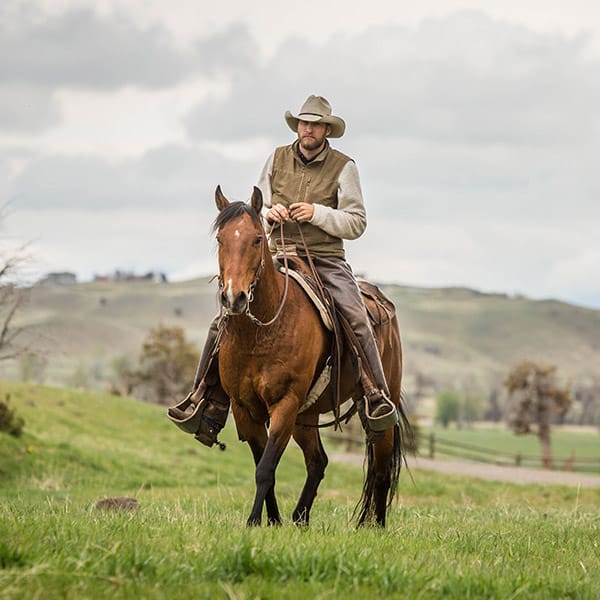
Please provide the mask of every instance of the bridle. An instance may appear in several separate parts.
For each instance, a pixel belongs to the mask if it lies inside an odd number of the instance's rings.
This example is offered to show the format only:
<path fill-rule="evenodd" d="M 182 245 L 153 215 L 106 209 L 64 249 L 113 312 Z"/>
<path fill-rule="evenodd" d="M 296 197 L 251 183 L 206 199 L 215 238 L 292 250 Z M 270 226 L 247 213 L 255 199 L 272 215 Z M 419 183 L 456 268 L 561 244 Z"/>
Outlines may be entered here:
<path fill-rule="evenodd" d="M 265 252 L 266 244 L 262 244 L 261 258 L 260 262 L 256 270 L 252 281 L 248 289 L 248 301 L 244 313 L 257 327 L 267 327 L 273 324 L 280 316 L 287 299 L 289 283 L 289 266 L 284 242 L 283 225 L 280 229 L 285 275 L 284 291 L 279 305 L 274 315 L 270 320 L 263 322 L 252 313 L 250 306 L 254 299 L 254 291 L 257 284 L 264 269 L 265 263 Z M 224 288 L 224 283 L 221 275 L 219 273 L 219 286 L 221 293 Z"/>

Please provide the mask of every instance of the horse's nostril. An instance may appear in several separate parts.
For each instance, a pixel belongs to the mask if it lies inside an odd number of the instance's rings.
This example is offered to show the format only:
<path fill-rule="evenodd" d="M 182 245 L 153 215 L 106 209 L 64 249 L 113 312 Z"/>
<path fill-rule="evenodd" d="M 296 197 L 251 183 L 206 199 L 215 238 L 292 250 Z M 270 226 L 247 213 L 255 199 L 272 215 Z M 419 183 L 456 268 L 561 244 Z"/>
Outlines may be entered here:
<path fill-rule="evenodd" d="M 234 300 L 232 308 L 236 312 L 240 313 L 244 312 L 247 306 L 247 294 L 243 291 L 238 293 Z"/>

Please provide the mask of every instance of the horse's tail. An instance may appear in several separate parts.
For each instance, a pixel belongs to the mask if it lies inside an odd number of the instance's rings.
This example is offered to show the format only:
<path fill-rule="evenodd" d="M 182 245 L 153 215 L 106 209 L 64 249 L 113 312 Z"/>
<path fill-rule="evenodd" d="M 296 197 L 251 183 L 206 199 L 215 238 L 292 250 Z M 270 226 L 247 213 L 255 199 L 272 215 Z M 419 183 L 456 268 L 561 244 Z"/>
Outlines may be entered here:
<path fill-rule="evenodd" d="M 386 467 L 383 471 L 378 472 L 375 468 L 374 445 L 381 442 L 371 434 L 367 437 L 366 448 L 366 473 L 361 496 L 353 514 L 354 518 L 358 512 L 358 526 L 372 521 L 377 514 L 385 514 L 396 496 L 402 464 L 406 464 L 406 450 L 414 447 L 413 432 L 409 420 L 401 403 L 397 408 L 399 415 L 399 423 L 394 426 L 390 452 Z M 378 521 L 378 525 L 385 526 L 385 522 Z M 381 502 L 382 506 L 378 506 Z"/>

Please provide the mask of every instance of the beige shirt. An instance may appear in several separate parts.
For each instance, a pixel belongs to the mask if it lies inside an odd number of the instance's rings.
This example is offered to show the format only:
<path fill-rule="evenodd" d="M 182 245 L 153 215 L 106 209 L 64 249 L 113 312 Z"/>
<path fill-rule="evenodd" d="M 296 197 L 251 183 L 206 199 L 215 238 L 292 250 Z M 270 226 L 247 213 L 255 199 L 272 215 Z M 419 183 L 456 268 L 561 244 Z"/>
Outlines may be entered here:
<path fill-rule="evenodd" d="M 337 208 L 328 207 L 318 203 L 318 199 L 313 199 L 314 213 L 310 223 L 332 236 L 350 240 L 358 238 L 364 233 L 367 223 L 366 214 L 360 182 L 358 170 L 354 161 L 350 160 L 344 166 L 338 178 L 338 201 Z M 257 185 L 261 190 L 266 208 L 271 208 L 272 193 L 271 180 L 275 151 L 268 158 L 260 175 Z"/>

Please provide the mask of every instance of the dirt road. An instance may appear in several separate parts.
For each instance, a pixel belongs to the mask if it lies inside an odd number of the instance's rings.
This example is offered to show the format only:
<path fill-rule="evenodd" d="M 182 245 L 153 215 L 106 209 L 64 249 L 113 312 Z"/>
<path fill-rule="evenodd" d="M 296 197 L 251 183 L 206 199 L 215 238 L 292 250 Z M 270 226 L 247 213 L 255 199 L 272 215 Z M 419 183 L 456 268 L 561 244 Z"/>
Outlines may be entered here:
<path fill-rule="evenodd" d="M 419 457 L 420 458 L 408 457 L 408 464 L 411 469 L 421 469 L 498 481 L 504 481 L 517 484 L 545 484 L 590 487 L 600 487 L 600 476 L 596 475 L 559 471 L 555 471 L 509 466 L 499 466 L 481 463 L 446 460 L 435 460 Z M 332 461 L 363 466 L 363 455 L 351 453 L 332 453 L 329 457 Z"/>

